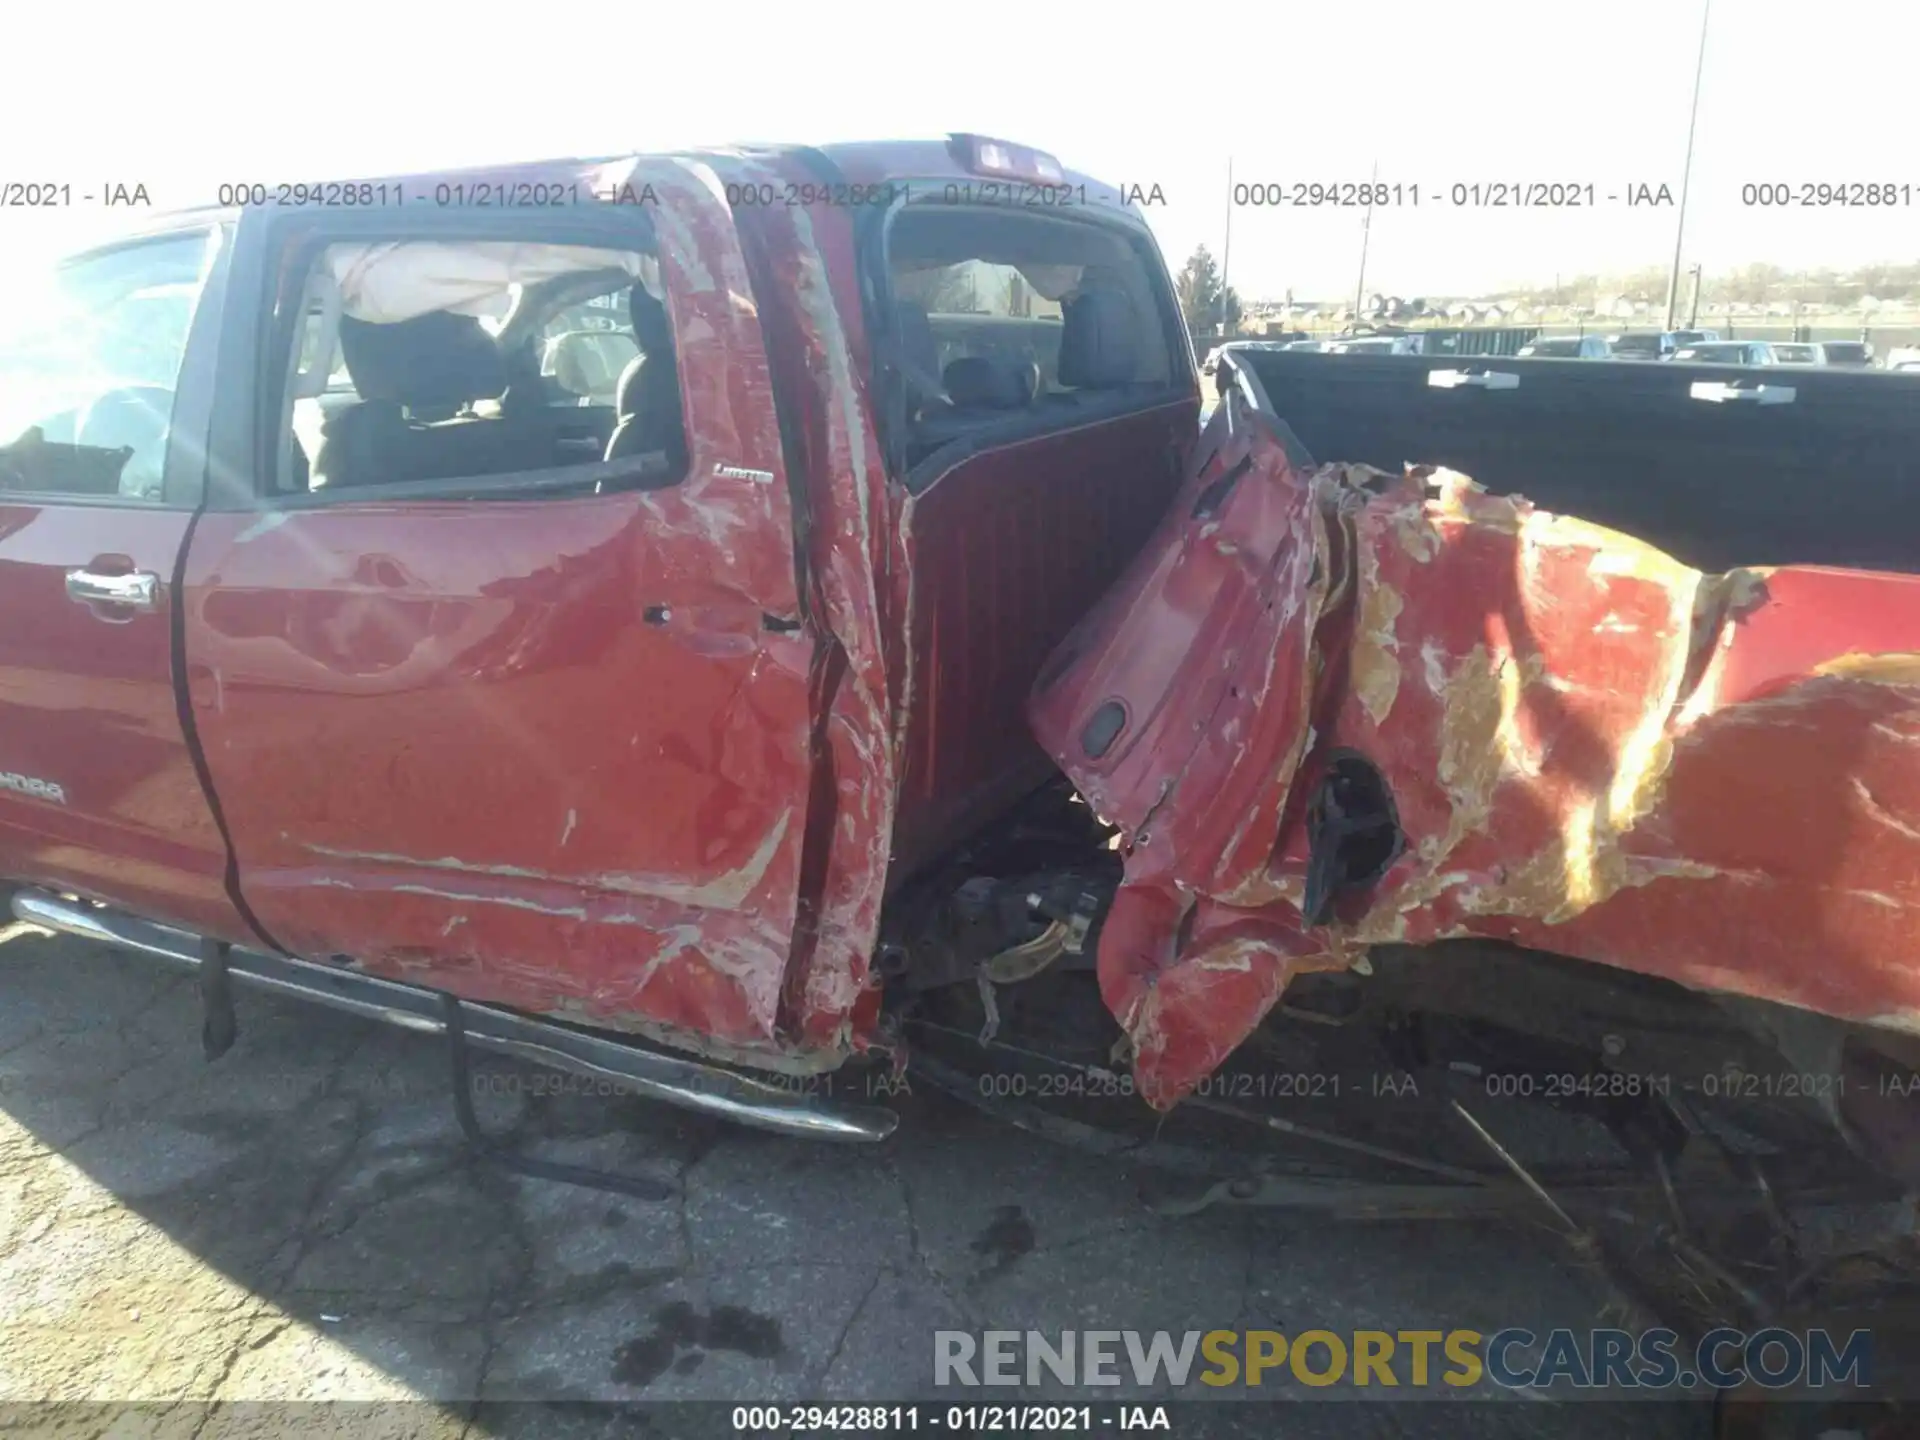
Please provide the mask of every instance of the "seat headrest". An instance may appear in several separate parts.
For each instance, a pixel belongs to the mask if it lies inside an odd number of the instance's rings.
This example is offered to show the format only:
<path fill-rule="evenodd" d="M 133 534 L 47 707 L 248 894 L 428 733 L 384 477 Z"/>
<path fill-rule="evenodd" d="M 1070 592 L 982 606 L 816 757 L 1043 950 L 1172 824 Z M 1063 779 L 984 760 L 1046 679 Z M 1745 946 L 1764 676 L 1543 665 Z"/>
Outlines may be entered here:
<path fill-rule="evenodd" d="M 1034 393 L 1033 366 L 983 357 L 962 357 L 948 365 L 943 374 L 943 385 L 956 407 L 1002 410 L 1019 409 L 1031 403 Z"/>
<path fill-rule="evenodd" d="M 356 390 L 364 400 L 390 400 L 414 410 L 437 409 L 500 396 L 506 387 L 507 367 L 498 347 L 477 318 L 436 310 L 396 324 L 376 324 L 347 317 L 340 321 L 341 354 Z"/>
<path fill-rule="evenodd" d="M 1062 385 L 1077 389 L 1113 388 L 1134 381 L 1138 362 L 1135 347 L 1137 319 L 1129 294 L 1114 284 L 1099 282 L 1086 286 L 1064 304 L 1057 374 Z"/>

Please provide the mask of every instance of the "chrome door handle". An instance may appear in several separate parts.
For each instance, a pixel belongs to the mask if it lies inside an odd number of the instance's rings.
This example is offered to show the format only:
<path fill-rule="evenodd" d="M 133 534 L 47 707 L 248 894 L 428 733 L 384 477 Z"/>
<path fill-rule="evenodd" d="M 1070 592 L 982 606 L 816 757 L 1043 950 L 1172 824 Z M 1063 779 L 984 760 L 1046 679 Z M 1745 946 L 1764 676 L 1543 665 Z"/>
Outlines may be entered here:
<path fill-rule="evenodd" d="M 88 605 L 103 604 L 144 611 L 153 611 L 159 608 L 161 589 L 159 577 L 149 571 L 122 575 L 105 575 L 83 570 L 72 570 L 65 575 L 65 588 L 69 599 L 76 603 Z"/>

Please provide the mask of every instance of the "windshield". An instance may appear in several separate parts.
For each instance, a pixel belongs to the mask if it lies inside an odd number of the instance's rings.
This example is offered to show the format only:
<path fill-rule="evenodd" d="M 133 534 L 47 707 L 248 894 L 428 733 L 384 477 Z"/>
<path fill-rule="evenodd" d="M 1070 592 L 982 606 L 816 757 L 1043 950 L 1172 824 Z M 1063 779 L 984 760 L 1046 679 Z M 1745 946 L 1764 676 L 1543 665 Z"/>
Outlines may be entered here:
<path fill-rule="evenodd" d="M 1556 338 L 1536 341 L 1524 349 L 1535 356 L 1552 357 L 1578 357 L 1581 349 L 1581 341 L 1576 338 Z"/>
<path fill-rule="evenodd" d="M 1867 350 L 1865 344 L 1853 342 L 1829 342 L 1824 347 L 1829 360 L 1850 361 L 1858 361 L 1866 358 Z"/>
<path fill-rule="evenodd" d="M 1731 343 L 1693 346 L 1681 349 L 1676 355 L 1676 359 L 1702 361 L 1718 363 L 1742 363 L 1746 358 L 1746 348 L 1743 344 Z"/>
<path fill-rule="evenodd" d="M 1773 348 L 1775 358 L 1784 363 L 1814 363 L 1818 356 L 1811 345 L 1785 344 L 1776 344 Z"/>
<path fill-rule="evenodd" d="M 1631 356 L 1639 355 L 1656 356 L 1660 353 L 1660 338 L 1656 335 L 1624 335 L 1615 337 L 1609 342 L 1615 354 Z"/>

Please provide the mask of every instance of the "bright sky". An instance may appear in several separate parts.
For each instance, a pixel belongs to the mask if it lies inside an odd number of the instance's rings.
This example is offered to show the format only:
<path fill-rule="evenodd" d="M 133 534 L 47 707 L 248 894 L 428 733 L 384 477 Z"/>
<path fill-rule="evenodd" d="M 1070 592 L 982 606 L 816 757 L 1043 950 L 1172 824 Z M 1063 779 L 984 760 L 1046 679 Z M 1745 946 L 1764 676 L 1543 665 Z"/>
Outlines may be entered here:
<path fill-rule="evenodd" d="M 546 157 L 746 141 L 820 142 L 980 131 L 1035 145 L 1102 179 L 1161 188 L 1167 203 L 1148 214 L 1174 266 L 1199 242 L 1223 248 L 1229 156 L 1236 181 L 1362 181 L 1371 174 L 1423 187 L 1420 207 L 1374 212 L 1366 289 L 1425 296 L 1671 263 L 1676 210 L 1626 207 L 1625 191 L 1642 182 L 1680 194 L 1701 0 L 1476 0 L 1242 1 L 1221 6 L 868 4 L 417 7 L 338 0 L 321 8 L 218 4 L 116 8 L 111 16 L 56 3 L 18 6 L 8 19 L 9 78 L 0 91 L 1 181 L 145 184 L 157 208 L 212 200 L 221 181 L 307 181 Z M 1760 259 L 1790 267 L 1920 259 L 1920 114 L 1911 95 L 1920 56 L 1920 7 L 1909 0 L 1713 0 L 1684 258 L 1718 272 Z M 1362 219 L 1358 210 L 1241 209 L 1233 214 L 1229 279 L 1249 297 L 1348 298 L 1356 284 Z M 1911 187 L 1905 207 L 1780 209 L 1743 206 L 1743 183 L 1894 181 Z M 1595 210 L 1458 209 L 1436 201 L 1454 185 L 1509 180 L 1593 183 Z M 116 224 L 115 214 L 83 206 L 70 212 L 0 209 L 0 255 L 74 244 Z"/>

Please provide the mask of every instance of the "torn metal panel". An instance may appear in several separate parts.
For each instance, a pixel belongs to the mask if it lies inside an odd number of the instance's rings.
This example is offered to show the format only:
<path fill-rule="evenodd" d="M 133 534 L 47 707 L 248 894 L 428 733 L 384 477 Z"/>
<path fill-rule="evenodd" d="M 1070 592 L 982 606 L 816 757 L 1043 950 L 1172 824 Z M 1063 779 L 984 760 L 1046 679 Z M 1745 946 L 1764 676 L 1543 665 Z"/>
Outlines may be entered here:
<path fill-rule="evenodd" d="M 1101 938 L 1102 990 L 1135 1042 L 1140 1088 L 1154 1104 L 1173 1104 L 1238 1045 L 1301 970 L 1363 963 L 1369 946 L 1479 935 L 1869 1022 L 1914 1027 L 1920 1004 L 1909 907 L 1920 904 L 1920 582 L 1911 577 L 1796 568 L 1705 576 L 1632 537 L 1486 493 L 1452 473 L 1294 472 L 1253 416 L 1254 465 L 1218 518 L 1177 512 L 1128 588 L 1074 645 L 1081 658 L 1033 704 L 1036 728 L 1070 776 L 1130 842 L 1125 883 Z M 1303 920 L 1310 857 L 1306 802 L 1335 751 L 1363 756 L 1384 776 L 1405 844 L 1382 876 L 1338 895 L 1329 924 Z M 1075 738 L 1099 705 L 1117 700 L 1146 723 L 1102 760 L 1080 753 Z M 1239 521 L 1229 553 L 1216 538 Z"/>
<path fill-rule="evenodd" d="M 798 921 L 781 1006 L 782 1030 L 797 1043 L 837 1057 L 872 1043 L 879 995 L 869 985 L 897 802 L 892 683 L 886 646 L 887 598 L 881 582 L 893 540 L 885 469 L 873 423 L 866 335 L 861 327 L 852 227 L 846 209 L 826 206 L 759 209 L 744 235 L 745 257 L 761 298 L 764 333 L 783 359 L 781 394 L 801 462 L 795 493 L 796 539 L 805 587 L 801 600 L 817 639 L 810 670 L 810 786 L 801 856 Z M 726 175 L 746 185 L 805 183 L 808 177 L 765 162 L 736 159 Z"/>

